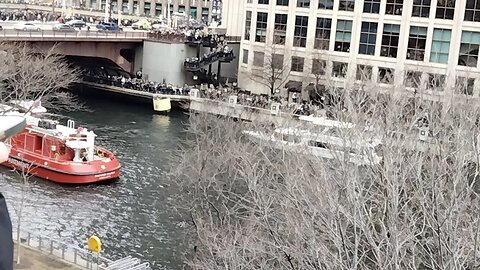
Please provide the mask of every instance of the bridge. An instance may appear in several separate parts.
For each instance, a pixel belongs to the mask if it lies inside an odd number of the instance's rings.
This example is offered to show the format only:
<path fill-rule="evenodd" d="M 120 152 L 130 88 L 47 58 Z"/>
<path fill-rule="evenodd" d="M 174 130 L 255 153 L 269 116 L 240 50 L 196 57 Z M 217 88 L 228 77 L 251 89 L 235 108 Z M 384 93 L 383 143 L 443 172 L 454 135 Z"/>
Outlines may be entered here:
<path fill-rule="evenodd" d="M 99 42 L 97 41 L 116 42 L 138 42 L 140 43 L 149 38 L 148 36 L 148 32 L 140 31 L 129 31 L 111 32 L 89 31 L 85 30 L 81 31 L 63 32 L 50 30 L 30 31 L 19 31 L 12 29 L 5 29 L 0 32 L 0 39 L 4 41 L 24 41 L 28 42 L 51 41 L 59 42 L 72 41 L 76 42 L 87 41 L 92 41 Z"/>

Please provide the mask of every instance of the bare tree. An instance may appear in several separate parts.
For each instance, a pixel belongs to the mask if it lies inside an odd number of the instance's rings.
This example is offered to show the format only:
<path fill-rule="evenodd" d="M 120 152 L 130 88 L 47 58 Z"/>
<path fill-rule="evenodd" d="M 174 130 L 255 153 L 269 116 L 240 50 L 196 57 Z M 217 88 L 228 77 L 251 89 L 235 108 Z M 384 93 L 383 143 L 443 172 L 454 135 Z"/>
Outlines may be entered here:
<path fill-rule="evenodd" d="M 292 64 L 291 59 L 285 56 L 285 50 L 281 48 L 278 44 L 281 44 L 281 38 L 275 37 L 271 46 L 266 46 L 267 50 L 264 52 L 257 52 L 254 55 L 253 69 L 249 75 L 249 78 L 253 81 L 258 83 L 268 88 L 270 92 L 270 95 L 274 95 L 287 81 L 290 75 Z M 258 69 L 254 67 L 259 67 Z"/>
<path fill-rule="evenodd" d="M 63 108 L 61 109 L 79 108 L 79 104 L 74 100 L 74 96 L 68 92 L 60 91 L 66 89 L 79 79 L 79 72 L 65 61 L 62 56 L 56 53 L 55 46 L 46 51 L 39 51 L 27 44 L 23 43 L 4 43 L 0 45 L 0 80 L 2 84 L 0 88 L 0 102 L 6 102 L 13 100 L 42 100 L 46 105 L 56 109 Z"/>
<path fill-rule="evenodd" d="M 278 133 L 268 125 L 236 122 L 201 115 L 192 117 L 189 128 L 189 139 L 173 160 L 172 179 L 182 190 L 175 202 L 176 207 L 187 211 L 192 221 L 191 233 L 196 247 L 192 255 L 187 257 L 188 264 L 195 269 L 478 269 L 480 252 L 478 228 L 480 224 L 479 172 L 480 156 L 478 140 L 480 112 L 478 104 L 459 104 L 435 102 L 417 96 L 414 103 L 411 97 L 390 92 L 384 94 L 373 87 L 365 90 L 345 89 L 340 93 L 343 105 L 331 104 L 338 119 L 351 124 L 346 128 L 339 127 L 327 130 L 319 126 L 295 122 L 286 122 L 284 127 L 297 128 L 301 132 L 282 137 L 291 143 L 277 144 L 266 138 L 278 138 Z M 253 143 L 246 134 L 247 129 L 266 136 Z M 330 156 L 321 158 L 315 155 L 314 149 L 324 149 Z M 305 130 L 321 136 L 304 141 Z M 360 166 L 351 161 L 356 156 L 366 161 Z M 328 135 L 337 138 L 335 146 L 331 141 L 321 141 Z M 375 155 L 381 156 L 381 162 L 375 162 Z M 376 147 L 373 141 L 381 141 Z"/>

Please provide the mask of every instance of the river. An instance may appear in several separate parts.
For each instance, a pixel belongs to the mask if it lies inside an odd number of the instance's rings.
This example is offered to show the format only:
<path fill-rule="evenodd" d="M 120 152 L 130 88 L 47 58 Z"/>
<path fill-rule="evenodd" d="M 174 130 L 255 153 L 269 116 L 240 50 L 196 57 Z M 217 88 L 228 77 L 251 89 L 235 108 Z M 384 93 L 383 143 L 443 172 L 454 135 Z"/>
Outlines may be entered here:
<path fill-rule="evenodd" d="M 60 185 L 36 178 L 29 179 L 30 186 L 26 193 L 26 204 L 22 218 L 22 229 L 48 236 L 82 248 L 88 236 L 97 235 L 102 239 L 104 250 L 103 255 L 114 260 L 129 255 L 148 261 L 154 269 L 180 269 L 184 255 L 188 248 L 184 243 L 184 228 L 187 222 L 169 206 L 172 198 L 176 191 L 165 179 L 168 168 L 168 156 L 177 149 L 178 145 L 184 136 L 183 129 L 188 117 L 182 112 L 172 112 L 169 116 L 153 114 L 150 106 L 138 105 L 130 105 L 124 102 L 102 99 L 84 98 L 92 112 L 79 112 L 64 114 L 64 124 L 69 117 L 79 125 L 86 126 L 97 134 L 97 143 L 113 151 L 122 164 L 121 178 L 115 183 L 80 186 L 70 186 Z M 7 199 L 14 224 L 16 214 L 13 207 L 18 205 L 22 192 L 21 177 L 2 167 L 0 171 L 0 189 Z"/>

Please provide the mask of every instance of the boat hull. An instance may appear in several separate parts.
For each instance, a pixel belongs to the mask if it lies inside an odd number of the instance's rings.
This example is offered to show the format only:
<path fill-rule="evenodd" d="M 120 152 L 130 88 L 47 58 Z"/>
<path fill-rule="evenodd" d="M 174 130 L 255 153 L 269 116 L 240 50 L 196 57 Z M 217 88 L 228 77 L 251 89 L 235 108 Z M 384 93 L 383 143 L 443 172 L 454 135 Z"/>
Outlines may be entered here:
<path fill-rule="evenodd" d="M 45 161 L 41 163 L 35 161 L 17 158 L 11 155 L 7 162 L 2 163 L 4 166 L 18 170 L 27 172 L 32 175 L 51 181 L 58 183 L 69 184 L 87 184 L 101 182 L 116 179 L 120 176 L 120 166 L 118 162 L 115 162 L 119 165 L 112 164 L 108 168 L 104 165 L 105 169 L 101 169 L 101 165 L 95 166 L 98 164 L 83 164 L 67 163 L 62 166 L 55 166 L 54 162 Z"/>

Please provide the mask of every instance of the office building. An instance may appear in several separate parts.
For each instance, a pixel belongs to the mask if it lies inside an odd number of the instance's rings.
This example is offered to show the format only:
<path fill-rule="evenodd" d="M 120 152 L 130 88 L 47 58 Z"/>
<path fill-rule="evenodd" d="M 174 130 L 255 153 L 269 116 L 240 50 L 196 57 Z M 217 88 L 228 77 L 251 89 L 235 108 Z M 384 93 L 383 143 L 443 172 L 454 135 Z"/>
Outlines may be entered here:
<path fill-rule="evenodd" d="M 260 79 L 267 77 L 269 67 L 285 68 L 281 79 L 277 80 L 275 88 L 299 91 L 319 79 L 321 84 L 332 84 L 342 88 L 368 80 L 386 88 L 397 88 L 435 95 L 460 94 L 478 97 L 480 87 L 478 58 L 480 42 L 480 0 L 265 0 L 245 0 L 246 4 L 242 20 L 243 28 L 240 52 L 239 77 L 239 86 L 256 93 L 269 93 L 269 87 Z"/>

